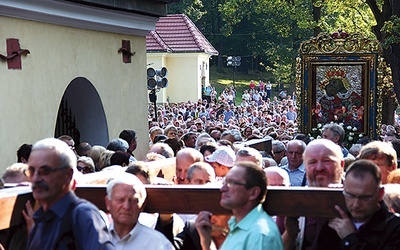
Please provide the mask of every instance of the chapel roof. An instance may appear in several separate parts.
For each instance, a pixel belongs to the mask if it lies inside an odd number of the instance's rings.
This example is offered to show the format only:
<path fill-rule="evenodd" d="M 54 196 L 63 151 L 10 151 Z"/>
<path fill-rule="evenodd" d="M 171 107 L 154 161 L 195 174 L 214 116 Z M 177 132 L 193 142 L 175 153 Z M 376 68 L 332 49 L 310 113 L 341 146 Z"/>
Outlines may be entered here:
<path fill-rule="evenodd" d="M 164 17 L 160 17 L 158 22 L 156 23 L 156 27 L 154 31 L 150 31 L 146 38 L 146 44 L 147 52 L 170 52 L 174 53 L 195 52 L 202 52 L 214 55 L 218 55 L 218 52 L 205 37 L 191 20 L 185 14 L 174 14 Z"/>

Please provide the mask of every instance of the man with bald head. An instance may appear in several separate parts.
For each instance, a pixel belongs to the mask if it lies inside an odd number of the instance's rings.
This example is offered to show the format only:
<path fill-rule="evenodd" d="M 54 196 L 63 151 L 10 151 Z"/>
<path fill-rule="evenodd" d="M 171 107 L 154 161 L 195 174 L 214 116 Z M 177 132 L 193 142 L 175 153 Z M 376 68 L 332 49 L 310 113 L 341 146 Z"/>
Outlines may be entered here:
<path fill-rule="evenodd" d="M 340 146 L 327 139 L 318 139 L 310 142 L 307 146 L 304 152 L 303 157 L 308 184 L 311 187 L 320 187 L 337 186 L 342 183 L 342 179 L 344 164 L 343 154 Z M 315 247 L 319 233 L 323 225 L 326 223 L 327 219 L 323 218 L 313 218 L 307 217 L 303 224 L 304 230 L 300 230 L 298 218 L 287 217 L 285 223 L 286 229 L 282 236 L 283 241 L 286 249 L 292 249 L 296 248 L 305 249 L 315 249 Z M 302 231 L 303 232 L 298 235 Z"/>
<path fill-rule="evenodd" d="M 203 156 L 199 151 L 192 148 L 184 148 L 180 150 L 179 150 L 176 156 L 176 176 L 174 179 L 174 183 L 177 184 L 188 184 L 187 177 L 187 172 L 190 166 L 191 165 L 196 162 L 202 162 L 203 160 Z"/>
<path fill-rule="evenodd" d="M 325 139 L 320 139 L 310 142 L 306 149 L 303 157 L 306 170 L 308 185 L 311 187 L 327 187 L 331 184 L 341 184 L 342 180 L 343 171 L 344 165 L 344 161 L 341 148 L 336 144 L 329 140 Z"/>
<path fill-rule="evenodd" d="M 281 168 L 277 166 L 271 166 L 273 167 L 268 167 L 264 169 L 265 174 L 267 178 L 268 187 L 269 186 L 282 186 L 289 187 L 290 185 L 290 181 L 289 176 L 287 172 Z"/>
<path fill-rule="evenodd" d="M 253 148 L 249 147 L 244 147 L 242 148 L 241 148 L 237 151 L 236 156 L 235 162 L 246 161 L 250 161 L 255 163 L 261 168 L 263 168 L 263 159 L 261 153 L 257 150 Z"/>

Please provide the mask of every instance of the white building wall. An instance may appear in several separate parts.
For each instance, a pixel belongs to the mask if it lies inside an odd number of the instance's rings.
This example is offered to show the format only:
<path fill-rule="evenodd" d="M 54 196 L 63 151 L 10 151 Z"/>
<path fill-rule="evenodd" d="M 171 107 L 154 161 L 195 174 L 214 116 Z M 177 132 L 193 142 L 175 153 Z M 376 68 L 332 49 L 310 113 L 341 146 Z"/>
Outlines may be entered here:
<path fill-rule="evenodd" d="M 202 76 L 205 76 L 205 85 L 209 84 L 209 61 L 210 55 L 203 53 L 147 53 L 147 60 L 148 66 L 157 69 L 163 67 L 168 68 L 168 75 L 167 77 L 169 82 L 168 87 L 159 91 L 157 95 L 157 102 L 160 103 L 169 101 L 173 103 L 182 102 L 186 102 L 189 100 L 196 101 L 202 97 Z M 205 68 L 203 70 L 203 64 Z"/>
<path fill-rule="evenodd" d="M 139 159 L 143 158 L 148 148 L 148 134 L 147 119 L 139 119 L 147 116 L 146 60 L 145 37 L 87 30 L 18 19 L 0 16 L 0 54 L 6 54 L 6 38 L 18 38 L 22 49 L 30 49 L 30 54 L 22 57 L 22 70 L 9 70 L 5 61 L 0 60 L 0 98 L 1 102 L 0 117 L 0 139 L 2 146 L 0 152 L 1 163 L 0 168 L 4 169 L 16 160 L 16 151 L 19 145 L 26 143 L 33 143 L 42 138 L 54 136 L 57 113 L 60 101 L 66 88 L 71 81 L 78 77 L 85 77 L 93 84 L 101 98 L 107 119 L 110 139 L 118 137 L 120 131 L 124 129 L 135 129 L 138 134 L 138 148 L 134 153 Z M 137 52 L 132 58 L 132 63 L 126 64 L 122 62 L 122 55 L 118 52 L 122 39 L 131 41 L 132 51 Z M 91 129 L 96 130 L 96 126 Z"/>

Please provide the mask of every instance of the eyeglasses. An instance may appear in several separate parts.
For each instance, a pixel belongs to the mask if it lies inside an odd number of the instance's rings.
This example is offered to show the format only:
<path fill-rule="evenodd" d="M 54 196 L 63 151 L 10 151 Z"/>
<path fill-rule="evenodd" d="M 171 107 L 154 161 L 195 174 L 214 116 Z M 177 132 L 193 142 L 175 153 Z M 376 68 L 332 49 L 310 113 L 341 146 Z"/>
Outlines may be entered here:
<path fill-rule="evenodd" d="M 374 196 L 367 195 L 365 196 L 355 196 L 352 194 L 348 193 L 345 191 L 343 191 L 342 194 L 347 198 L 353 200 L 357 199 L 363 202 L 372 202 L 374 197 Z"/>
<path fill-rule="evenodd" d="M 277 151 L 272 153 L 277 154 L 284 152 L 282 151 Z"/>
<path fill-rule="evenodd" d="M 90 167 L 86 166 L 82 167 L 81 166 L 77 166 L 77 170 L 83 173 L 92 173 L 93 171 Z"/>
<path fill-rule="evenodd" d="M 46 176 L 50 174 L 59 170 L 65 169 L 70 167 L 69 166 L 53 167 L 45 166 L 43 166 L 37 169 L 33 167 L 29 167 L 27 173 L 29 177 L 33 177 L 35 173 L 35 172 L 40 176 Z"/>
<path fill-rule="evenodd" d="M 222 184 L 227 186 L 228 188 L 232 188 L 233 186 L 238 185 L 246 187 L 248 186 L 247 184 L 238 182 L 233 180 L 227 180 L 225 179 L 222 183 Z"/>

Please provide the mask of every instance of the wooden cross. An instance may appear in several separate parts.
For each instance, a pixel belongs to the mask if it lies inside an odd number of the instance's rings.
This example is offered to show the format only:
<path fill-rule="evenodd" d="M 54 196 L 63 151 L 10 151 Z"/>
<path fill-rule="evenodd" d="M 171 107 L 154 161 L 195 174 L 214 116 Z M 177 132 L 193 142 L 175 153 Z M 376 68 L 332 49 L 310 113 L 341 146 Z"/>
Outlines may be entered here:
<path fill-rule="evenodd" d="M 333 206 L 340 205 L 344 210 L 345 206 L 342 189 L 328 188 L 292 187 L 287 188 L 283 187 L 268 187 L 268 191 L 266 200 L 263 205 L 265 210 L 271 215 L 325 217 L 330 218 L 340 216 Z M 221 195 L 218 187 L 210 187 L 203 185 L 175 185 L 171 186 L 159 185 L 146 185 L 147 198 L 144 211 L 152 213 L 154 212 L 163 213 L 186 213 L 190 214 L 197 213 L 203 210 L 207 210 L 217 214 L 228 214 L 231 212 L 223 208 L 219 205 L 219 200 Z M 30 187 L 14 187 L 0 190 L 0 230 L 25 223 L 22 215 L 22 211 L 25 207 L 26 200 L 30 200 L 34 205 L 34 201 Z M 78 196 L 88 200 L 95 204 L 101 210 L 106 211 L 104 199 L 106 194 L 106 185 L 92 185 L 90 186 L 78 186 L 75 192 Z"/>

